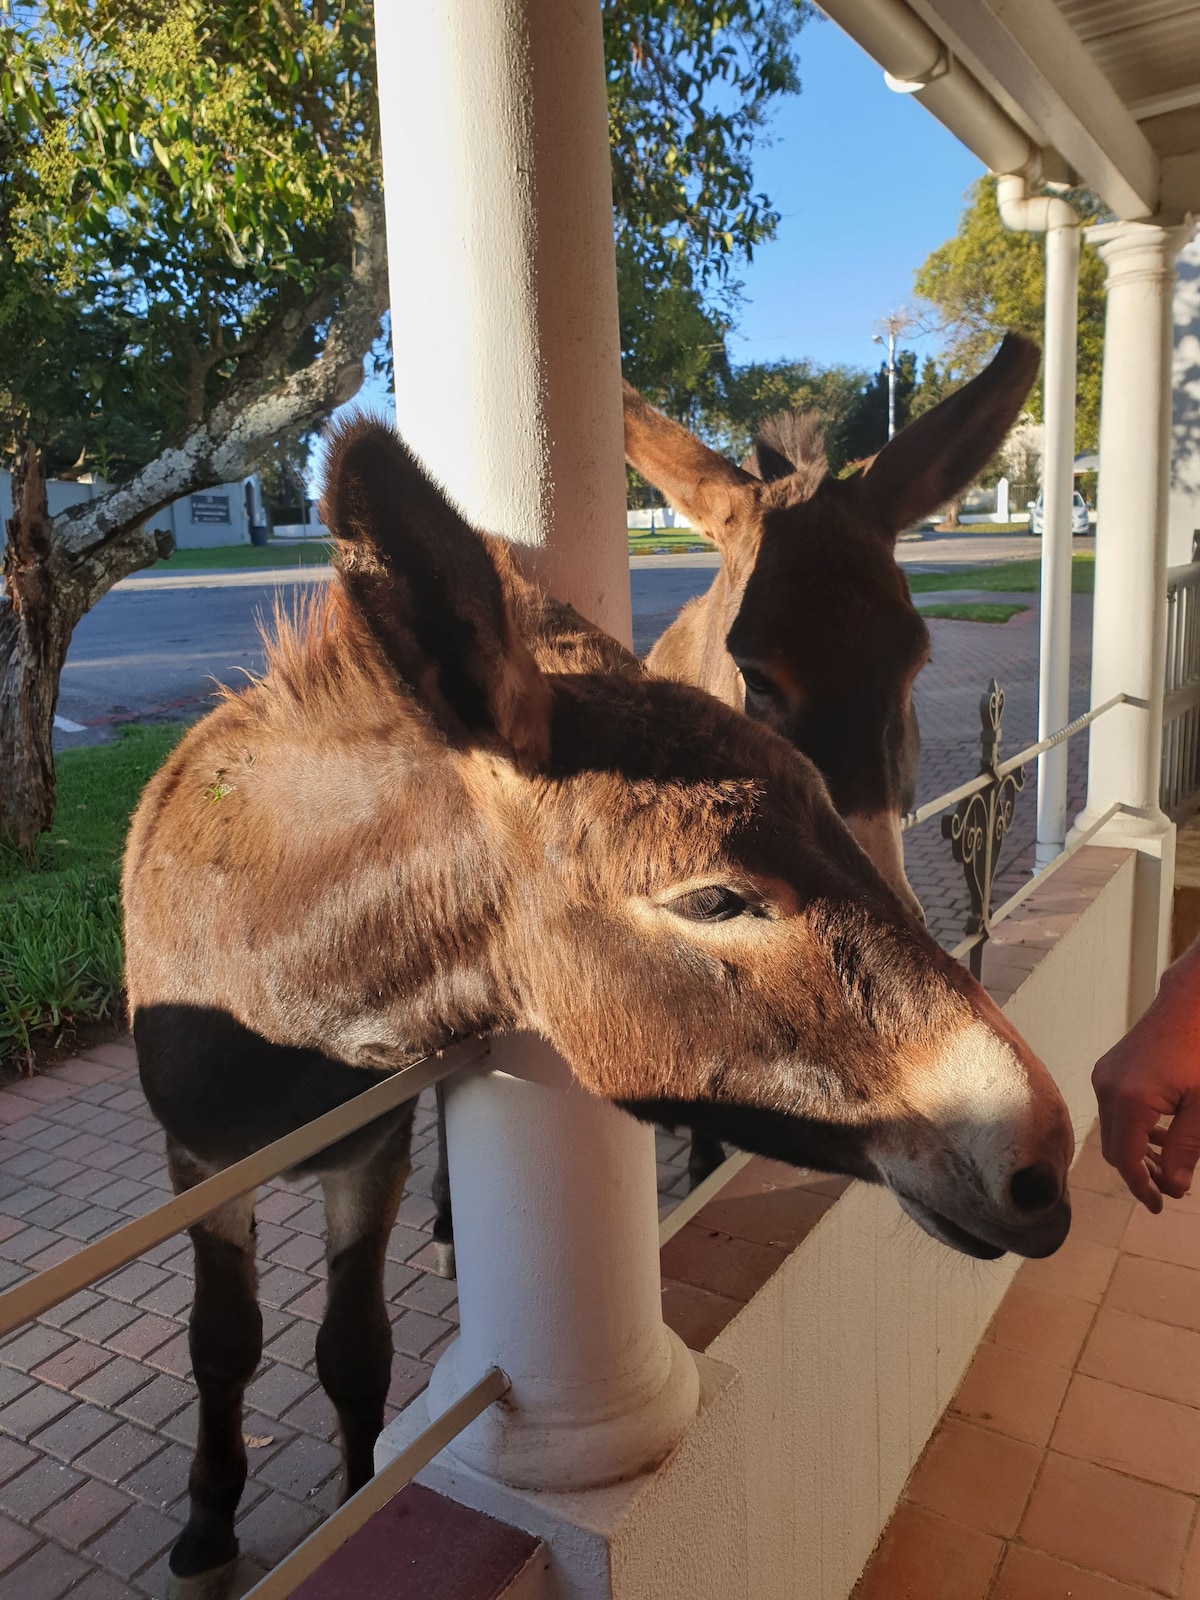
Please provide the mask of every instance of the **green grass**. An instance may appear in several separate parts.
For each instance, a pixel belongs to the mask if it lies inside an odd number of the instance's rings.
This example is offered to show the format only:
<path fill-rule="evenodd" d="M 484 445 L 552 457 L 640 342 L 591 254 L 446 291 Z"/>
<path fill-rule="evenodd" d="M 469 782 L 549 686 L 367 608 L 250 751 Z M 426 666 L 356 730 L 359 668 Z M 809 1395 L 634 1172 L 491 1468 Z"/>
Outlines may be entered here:
<path fill-rule="evenodd" d="M 159 767 L 181 733 L 177 726 L 128 726 L 113 744 L 64 752 L 57 758 L 58 796 L 55 825 L 39 842 L 32 858 L 0 849 L 0 1061 L 18 1063 L 28 1058 L 32 1044 L 68 1024 L 100 1021 L 112 1014 L 122 986 L 123 963 L 118 892 L 120 859 L 131 814 L 146 782 Z"/>
<path fill-rule="evenodd" d="M 1025 605 L 1010 603 L 942 603 L 924 607 L 921 611 L 922 616 L 948 620 L 1000 624 L 1007 622 L 1011 617 L 1028 609 Z"/>
<path fill-rule="evenodd" d="M 1037 592 L 1040 586 L 1040 560 L 1033 560 L 1003 563 L 984 567 L 956 567 L 943 572 L 910 574 L 909 589 L 915 593 L 939 592 L 946 590 L 977 590 L 991 592 Z M 1072 587 L 1074 593 L 1092 594 L 1094 582 L 1094 557 L 1090 554 L 1076 554 L 1073 558 Z"/>
<path fill-rule="evenodd" d="M 690 528 L 673 529 L 630 530 L 628 537 L 629 555 L 641 555 L 658 553 L 664 551 L 672 553 L 694 550 L 713 550 L 716 546 L 703 535 Z"/>
<path fill-rule="evenodd" d="M 154 570 L 177 571 L 204 569 L 253 569 L 323 564 L 329 561 L 329 544 L 323 540 L 314 539 L 307 541 L 287 541 L 260 547 L 240 544 L 229 546 L 198 549 L 177 549 L 169 558 L 156 562 Z"/>

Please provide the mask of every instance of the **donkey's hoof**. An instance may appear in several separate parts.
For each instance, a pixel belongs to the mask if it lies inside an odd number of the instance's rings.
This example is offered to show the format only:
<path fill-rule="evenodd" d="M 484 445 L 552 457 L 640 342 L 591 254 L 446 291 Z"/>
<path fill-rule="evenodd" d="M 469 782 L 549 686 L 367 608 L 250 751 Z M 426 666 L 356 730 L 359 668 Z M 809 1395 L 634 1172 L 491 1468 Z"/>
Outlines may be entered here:
<path fill-rule="evenodd" d="M 189 1576 L 181 1576 L 172 1571 L 168 1572 L 167 1600 L 227 1600 L 233 1589 L 238 1562 L 236 1558 L 220 1566 Z"/>
<path fill-rule="evenodd" d="M 444 1279 L 455 1280 L 456 1274 L 455 1247 L 453 1241 L 435 1241 L 435 1270 L 437 1275 Z"/>

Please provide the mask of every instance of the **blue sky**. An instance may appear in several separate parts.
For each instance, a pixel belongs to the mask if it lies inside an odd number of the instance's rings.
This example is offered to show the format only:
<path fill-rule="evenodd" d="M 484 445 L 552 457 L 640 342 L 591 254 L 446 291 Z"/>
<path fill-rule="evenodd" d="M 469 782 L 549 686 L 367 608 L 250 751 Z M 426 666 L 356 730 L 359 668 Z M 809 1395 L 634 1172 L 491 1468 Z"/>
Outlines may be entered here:
<path fill-rule="evenodd" d="M 870 341 L 880 317 L 911 302 L 912 277 L 927 255 L 955 231 L 967 188 L 983 171 L 982 165 L 918 104 L 887 89 L 880 69 L 830 20 L 809 22 L 798 40 L 802 93 L 782 103 L 774 123 L 774 144 L 758 154 L 756 179 L 782 216 L 777 235 L 741 274 L 747 296 L 729 350 L 734 362 L 808 356 L 820 362 L 875 366 L 880 352 Z M 923 338 L 904 341 L 920 351 L 933 346 Z"/>
<path fill-rule="evenodd" d="M 882 353 L 871 341 L 881 317 L 910 303 L 913 276 L 928 254 L 955 231 L 967 188 L 983 171 L 981 164 L 920 106 L 886 88 L 881 70 L 832 21 L 810 21 L 798 40 L 802 93 L 782 102 L 774 119 L 772 144 L 757 153 L 756 188 L 766 193 L 782 217 L 777 234 L 738 275 L 746 286 L 737 329 L 728 341 L 734 363 L 806 356 L 820 362 L 875 368 Z M 388 409 L 382 383 L 369 380 L 351 405 Z M 937 345 L 931 337 L 911 334 L 902 341 L 922 354 Z"/>

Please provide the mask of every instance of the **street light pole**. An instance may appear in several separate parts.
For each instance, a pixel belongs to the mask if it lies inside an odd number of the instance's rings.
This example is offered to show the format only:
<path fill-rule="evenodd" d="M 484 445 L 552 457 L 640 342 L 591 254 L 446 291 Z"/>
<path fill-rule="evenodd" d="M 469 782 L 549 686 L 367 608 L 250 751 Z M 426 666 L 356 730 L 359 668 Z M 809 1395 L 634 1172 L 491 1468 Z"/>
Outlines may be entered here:
<path fill-rule="evenodd" d="M 887 344 L 888 404 L 888 432 L 887 436 L 889 441 L 896 435 L 896 382 L 897 378 L 896 355 L 896 342 L 898 335 L 911 325 L 908 316 L 905 312 L 894 313 L 884 320 L 883 325 L 886 330 L 886 340 L 883 334 L 876 333 L 872 337 L 874 342 L 881 345 Z"/>

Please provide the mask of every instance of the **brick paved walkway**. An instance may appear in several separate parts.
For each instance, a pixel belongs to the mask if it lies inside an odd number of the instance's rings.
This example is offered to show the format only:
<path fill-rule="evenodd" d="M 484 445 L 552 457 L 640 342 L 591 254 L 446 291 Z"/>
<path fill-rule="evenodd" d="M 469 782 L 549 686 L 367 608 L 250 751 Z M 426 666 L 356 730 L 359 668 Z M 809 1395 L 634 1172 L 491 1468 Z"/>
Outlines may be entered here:
<path fill-rule="evenodd" d="M 165 1595 L 167 1551 L 183 1524 L 196 1411 L 184 1332 L 193 1289 L 191 1247 L 187 1237 L 170 1241 L 0 1343 L 0 1593 L 4 1600 L 131 1600 Z M 84 1244 L 169 1198 L 160 1130 L 140 1093 L 131 1043 L 104 1044 L 38 1077 L 0 1085 L 0 1288 L 63 1259 Z M 248 1393 L 245 1431 L 250 1440 L 250 1475 L 238 1525 L 245 1587 L 303 1538 L 336 1505 L 338 1459 L 333 1411 L 315 1378 L 314 1338 L 324 1299 L 323 1214 L 318 1183 L 272 1184 L 260 1191 L 257 1232 L 265 1346 L 262 1366 Z M 431 1094 L 417 1113 L 413 1173 L 388 1253 L 387 1284 L 395 1350 L 388 1419 L 419 1391 L 458 1321 L 455 1289 L 432 1274 L 430 1193 L 436 1152 Z M 660 1184 L 666 1209 L 685 1189 L 681 1139 L 659 1134 Z"/>
<path fill-rule="evenodd" d="M 1009 756 L 1037 739 L 1038 609 L 1035 596 L 1027 596 L 1030 608 L 1001 626 L 930 619 L 933 657 L 916 682 L 914 697 L 922 732 L 918 805 L 953 788 L 979 771 L 979 700 L 991 677 L 996 677 L 1005 694 L 1002 753 Z M 965 883 L 935 818 L 905 836 L 905 852 L 909 878 L 925 909 L 931 932 L 948 948 L 961 940 L 968 906 Z M 1032 869 L 1036 811 L 1036 763 L 1028 770 L 1025 788 L 1018 800 L 1014 825 L 1005 846 L 997 889 L 998 902 L 1021 886 Z M 1073 596 L 1071 718 L 1087 710 L 1090 683 L 1091 596 Z M 1086 731 L 1069 742 L 1068 819 L 1083 807 L 1086 785 L 1088 736 Z"/>

